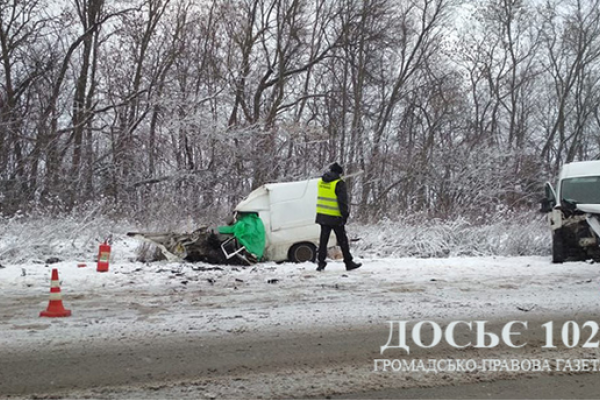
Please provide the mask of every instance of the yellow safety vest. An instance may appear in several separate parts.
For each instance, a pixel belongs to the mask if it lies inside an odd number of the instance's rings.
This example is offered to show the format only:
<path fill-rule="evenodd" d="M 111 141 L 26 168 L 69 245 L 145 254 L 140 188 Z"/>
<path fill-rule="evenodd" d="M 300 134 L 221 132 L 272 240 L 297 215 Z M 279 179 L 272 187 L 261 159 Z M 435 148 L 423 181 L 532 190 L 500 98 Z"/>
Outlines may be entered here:
<path fill-rule="evenodd" d="M 332 216 L 341 217 L 342 215 L 339 209 L 337 198 L 335 191 L 336 186 L 340 179 L 330 182 L 324 182 L 321 178 L 318 183 L 317 211 L 318 214 L 322 214 Z"/>

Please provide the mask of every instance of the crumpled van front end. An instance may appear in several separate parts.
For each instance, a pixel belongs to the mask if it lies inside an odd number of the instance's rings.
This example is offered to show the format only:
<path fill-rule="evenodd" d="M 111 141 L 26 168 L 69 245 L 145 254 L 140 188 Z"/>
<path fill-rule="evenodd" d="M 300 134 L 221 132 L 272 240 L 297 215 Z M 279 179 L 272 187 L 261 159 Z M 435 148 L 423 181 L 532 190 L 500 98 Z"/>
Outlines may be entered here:
<path fill-rule="evenodd" d="M 600 260 L 600 160 L 568 163 L 562 166 L 558 179 L 556 190 L 547 182 L 545 189 L 545 197 L 542 201 L 542 212 L 547 212 L 552 234 L 552 260 L 556 263 L 561 263 L 565 261 L 581 261 L 589 259 Z"/>

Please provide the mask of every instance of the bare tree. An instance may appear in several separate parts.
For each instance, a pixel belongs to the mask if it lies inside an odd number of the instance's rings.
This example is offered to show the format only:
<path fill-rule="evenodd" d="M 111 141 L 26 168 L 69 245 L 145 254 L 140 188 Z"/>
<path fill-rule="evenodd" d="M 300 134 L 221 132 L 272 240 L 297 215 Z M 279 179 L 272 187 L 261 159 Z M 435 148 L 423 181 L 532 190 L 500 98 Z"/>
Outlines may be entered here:
<path fill-rule="evenodd" d="M 543 42 L 547 52 L 546 66 L 552 90 L 548 95 L 553 108 L 547 115 L 547 132 L 541 155 L 548 163 L 553 162 L 555 171 L 564 162 L 573 161 L 580 152 L 586 139 L 584 135 L 587 125 L 592 122 L 591 117 L 594 108 L 598 107 L 598 96 L 596 96 L 599 80 L 597 65 L 600 58 L 600 4 L 599 0 L 587 1 L 574 0 L 569 2 L 553 3 L 548 1 L 542 10 L 544 18 Z"/>
<path fill-rule="evenodd" d="M 29 158 L 31 135 L 27 133 L 25 128 L 31 124 L 31 116 L 32 106 L 29 100 L 30 90 L 35 81 L 50 70 L 52 64 L 38 56 L 36 44 L 50 22 L 42 16 L 41 12 L 45 4 L 41 1 L 22 2 L 18 1 L 2 1 L 0 5 L 0 59 L 2 66 L 1 72 L 0 111 L 0 173 L 0 199 L 5 198 L 5 201 L 0 200 L 0 211 L 11 213 L 23 206 L 31 198 L 32 192 L 36 190 L 36 159 Z"/>
<path fill-rule="evenodd" d="M 73 207 L 77 200 L 83 202 L 91 198 L 93 189 L 92 176 L 94 158 L 92 152 L 92 137 L 91 133 L 94 113 L 94 102 L 96 87 L 96 70 L 98 59 L 98 50 L 100 29 L 95 29 L 83 39 L 80 61 L 80 67 L 75 86 L 72 109 L 72 141 L 73 145 L 70 172 L 71 185 L 68 189 L 70 193 L 69 207 Z M 87 32 L 90 28 L 98 24 L 102 17 L 104 5 L 104 0 L 73 0 L 83 32 Z"/>
<path fill-rule="evenodd" d="M 281 113 L 298 106 L 309 97 L 317 94 L 307 93 L 306 83 L 304 92 L 297 93 L 295 86 L 300 82 L 307 82 L 301 78 L 306 77 L 311 69 L 331 55 L 333 50 L 340 45 L 343 29 L 339 24 L 342 20 L 336 17 L 341 11 L 338 3 L 321 0 L 312 4 L 303 0 L 246 0 L 237 2 L 229 2 L 227 6 L 231 13 L 230 36 L 234 45 L 227 57 L 231 62 L 227 67 L 231 74 L 232 87 L 235 97 L 229 119 L 229 126 L 233 128 L 242 126 L 254 128 L 253 181 L 254 187 L 277 177 L 277 171 L 270 167 L 273 159 L 277 159 L 281 144 L 277 143 L 277 130 L 276 122 Z"/>
<path fill-rule="evenodd" d="M 394 44 L 391 59 L 386 61 L 386 68 L 390 71 L 380 86 L 379 103 L 376 109 L 369 144 L 368 163 L 365 163 L 365 181 L 362 186 L 361 200 L 360 204 L 362 214 L 371 215 L 369 204 L 373 204 L 373 199 L 378 197 L 378 192 L 386 189 L 378 177 L 385 169 L 385 144 L 388 130 L 394 121 L 394 115 L 400 103 L 413 91 L 423 84 L 422 78 L 427 75 L 419 72 L 427 69 L 442 43 L 443 24 L 450 10 L 451 2 L 444 0 L 410 0 L 396 8 L 393 17 L 395 21 L 396 37 Z M 407 134 L 400 131 L 398 135 Z"/>

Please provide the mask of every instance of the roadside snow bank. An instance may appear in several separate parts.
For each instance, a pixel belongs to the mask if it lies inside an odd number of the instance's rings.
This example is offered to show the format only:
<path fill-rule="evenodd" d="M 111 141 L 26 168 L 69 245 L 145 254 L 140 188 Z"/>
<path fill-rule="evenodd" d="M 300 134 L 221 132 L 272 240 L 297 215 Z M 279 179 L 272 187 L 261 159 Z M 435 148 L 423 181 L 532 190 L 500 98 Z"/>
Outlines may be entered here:
<path fill-rule="evenodd" d="M 360 257 L 405 257 L 498 256 L 549 255 L 550 245 L 549 232 L 544 217 L 532 213 L 519 215 L 509 219 L 499 219 L 492 224 L 478 225 L 463 219 L 449 221 L 409 218 L 399 221 L 385 220 L 379 223 L 367 225 L 349 224 L 348 229 L 353 253 Z M 97 255 L 99 244 L 111 235 L 114 248 L 123 251 L 114 251 L 113 261 L 130 261 L 135 259 L 142 243 L 132 242 L 124 234 L 129 231 L 165 231 L 190 232 L 197 228 L 190 220 L 182 226 L 172 223 L 179 228 L 138 226 L 131 222 L 123 220 L 116 221 L 91 213 L 71 215 L 60 218 L 16 216 L 2 219 L 0 226 L 0 263 L 15 264 L 30 262 L 43 262 L 50 258 L 57 258 L 61 260 L 88 259 Z"/>
<path fill-rule="evenodd" d="M 98 252 L 98 245 L 110 237 L 119 242 L 126 232 L 133 227 L 131 223 L 122 220 L 116 221 L 103 216 L 96 215 L 94 211 L 87 213 L 73 214 L 58 218 L 54 218 L 42 216 L 28 217 L 18 214 L 9 218 L 0 218 L 0 263 L 20 264 L 28 262 L 43 262 L 51 257 L 60 260 L 85 259 Z M 125 256 L 130 259 L 131 254 Z"/>
<path fill-rule="evenodd" d="M 495 256 L 549 255 L 551 239 L 549 230 L 545 217 L 539 214 L 527 213 L 508 219 L 499 219 L 491 224 L 479 225 L 464 219 L 448 221 L 423 219 L 416 223 L 412 217 L 400 222 L 386 220 L 376 225 L 360 226 L 348 225 L 349 237 L 354 240 L 351 247 L 365 256 L 380 257 L 414 257 Z"/>

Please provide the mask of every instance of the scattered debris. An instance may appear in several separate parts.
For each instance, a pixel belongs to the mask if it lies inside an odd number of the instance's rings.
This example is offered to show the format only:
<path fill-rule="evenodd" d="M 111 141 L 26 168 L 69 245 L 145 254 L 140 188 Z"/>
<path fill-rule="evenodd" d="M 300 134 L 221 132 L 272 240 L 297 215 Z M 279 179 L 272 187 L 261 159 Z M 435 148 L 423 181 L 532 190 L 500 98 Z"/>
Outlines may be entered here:
<path fill-rule="evenodd" d="M 279 282 L 279 279 L 269 279 L 268 281 L 267 279 L 267 283 L 271 284 L 275 284 Z"/>
<path fill-rule="evenodd" d="M 212 267 L 192 266 L 191 269 L 195 271 L 223 271 L 223 268 L 219 267 Z"/>
<path fill-rule="evenodd" d="M 523 307 L 517 306 L 517 309 L 524 312 L 528 312 L 533 310 L 533 309 L 537 306 L 533 305 L 529 307 Z"/>
<path fill-rule="evenodd" d="M 0 265 L 0 269 L 2 269 L 7 268 L 1 264 Z"/>
<path fill-rule="evenodd" d="M 238 282 L 243 283 L 244 281 L 244 280 L 237 278 L 235 278 L 235 281 Z"/>
<path fill-rule="evenodd" d="M 337 283 L 333 285 L 329 285 L 323 284 L 320 286 L 323 288 L 327 288 L 340 289 L 340 287 Z"/>
<path fill-rule="evenodd" d="M 60 262 L 61 260 L 59 258 L 55 257 L 51 257 L 49 258 L 45 261 L 47 264 L 51 264 Z"/>
<path fill-rule="evenodd" d="M 207 278 L 206 280 L 212 285 L 214 285 L 215 281 L 216 282 L 215 280 L 211 278 Z"/>
<path fill-rule="evenodd" d="M 22 270 L 22 274 L 21 276 L 25 277 L 27 275 L 26 270 L 25 268 L 21 268 Z"/>

